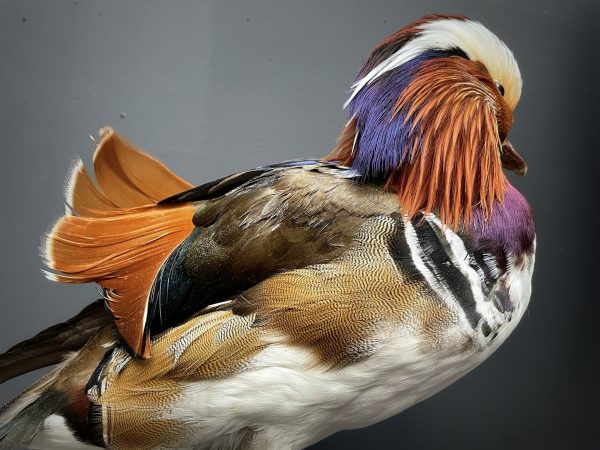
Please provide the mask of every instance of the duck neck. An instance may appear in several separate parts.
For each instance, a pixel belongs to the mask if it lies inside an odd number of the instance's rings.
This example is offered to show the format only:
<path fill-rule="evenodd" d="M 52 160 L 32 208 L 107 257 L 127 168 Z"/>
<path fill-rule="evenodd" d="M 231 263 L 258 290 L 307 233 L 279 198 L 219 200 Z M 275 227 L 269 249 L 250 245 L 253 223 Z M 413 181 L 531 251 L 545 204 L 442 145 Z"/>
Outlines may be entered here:
<path fill-rule="evenodd" d="M 496 202 L 489 217 L 486 218 L 482 210 L 478 206 L 474 210 L 473 219 L 465 231 L 470 235 L 476 248 L 485 252 L 494 253 L 502 251 L 507 255 L 520 255 L 533 252 L 533 245 L 535 238 L 535 223 L 529 204 L 523 195 L 506 180 L 506 189 L 503 200 Z"/>

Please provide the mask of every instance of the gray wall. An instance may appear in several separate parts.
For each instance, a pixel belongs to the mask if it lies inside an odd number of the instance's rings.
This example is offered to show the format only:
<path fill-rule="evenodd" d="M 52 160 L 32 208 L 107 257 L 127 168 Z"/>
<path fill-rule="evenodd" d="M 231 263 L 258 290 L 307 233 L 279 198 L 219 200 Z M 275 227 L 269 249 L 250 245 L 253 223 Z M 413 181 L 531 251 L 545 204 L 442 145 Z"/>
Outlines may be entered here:
<path fill-rule="evenodd" d="M 531 308 L 514 335 L 488 362 L 443 392 L 400 415 L 369 429 L 340 433 L 315 448 L 487 449 L 592 448 L 592 424 L 598 425 L 598 383 L 591 370 L 598 358 L 596 325 L 598 253 L 599 85 L 600 2 L 596 1 L 545 2 L 460 0 L 452 1 L 221 1 L 13 1 L 0 1 L 0 158 L 1 250 L 0 351 L 55 322 L 69 317 L 98 295 L 93 286 L 61 286 L 44 280 L 38 253 L 40 237 L 63 212 L 61 193 L 67 169 L 77 154 L 89 161 L 94 146 L 87 135 L 109 123 L 163 160 L 178 173 L 198 184 L 243 168 L 294 158 L 326 155 L 346 117 L 340 108 L 360 63 L 376 42 L 419 16 L 432 12 L 463 13 L 484 23 L 508 43 L 519 61 L 525 84 L 511 140 L 529 162 L 530 174 L 513 182 L 532 202 L 539 228 L 538 261 Z M 0 385 L 0 401 L 6 401 L 35 378 L 37 373 Z"/>

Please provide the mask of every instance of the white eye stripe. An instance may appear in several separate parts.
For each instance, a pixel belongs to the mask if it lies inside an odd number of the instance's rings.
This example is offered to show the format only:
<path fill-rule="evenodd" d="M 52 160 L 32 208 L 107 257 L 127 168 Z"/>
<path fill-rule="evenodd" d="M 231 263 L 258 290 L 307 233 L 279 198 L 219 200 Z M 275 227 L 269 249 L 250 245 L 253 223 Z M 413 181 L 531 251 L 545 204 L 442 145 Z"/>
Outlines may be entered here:
<path fill-rule="evenodd" d="M 518 66 L 512 53 L 501 40 L 482 25 L 477 22 L 454 19 L 446 19 L 427 23 L 421 26 L 421 32 L 400 49 L 376 66 L 362 78 L 354 83 L 351 88 L 351 95 L 344 105 L 344 109 L 362 89 L 384 74 L 414 59 L 426 51 L 431 50 L 448 50 L 457 48 L 463 51 L 469 59 L 483 63 L 494 79 L 503 80 L 503 84 L 507 94 L 505 98 L 509 105 L 514 109 L 520 97 L 522 83 Z"/>
<path fill-rule="evenodd" d="M 343 107 L 346 108 L 353 99 L 358 93 L 363 88 L 385 73 L 394 69 L 412 60 L 430 48 L 423 45 L 422 46 L 420 37 L 417 37 L 408 43 L 401 49 L 375 67 L 365 76 L 361 79 L 357 81 L 351 86 L 352 92 L 350 97 L 345 103 Z"/>

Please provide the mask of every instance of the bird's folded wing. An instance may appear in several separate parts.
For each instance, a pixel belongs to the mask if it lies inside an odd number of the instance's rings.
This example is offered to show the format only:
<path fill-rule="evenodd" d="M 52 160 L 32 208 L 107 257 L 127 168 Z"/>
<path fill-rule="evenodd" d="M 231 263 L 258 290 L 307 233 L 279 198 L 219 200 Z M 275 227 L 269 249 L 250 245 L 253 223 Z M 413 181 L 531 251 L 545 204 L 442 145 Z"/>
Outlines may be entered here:
<path fill-rule="evenodd" d="M 370 217 L 365 220 L 346 250 L 329 261 L 275 274 L 248 289 L 204 310 L 194 317 L 152 339 L 153 357 L 145 360 L 132 358 L 123 348 L 117 347 L 108 354 L 88 385 L 92 416 L 104 424 L 104 433 L 111 445 L 127 447 L 142 434 L 156 446 L 165 440 L 173 442 L 186 433 L 184 420 L 171 420 L 154 406 L 158 404 L 175 414 L 188 414 L 187 408 L 210 408 L 213 401 L 233 401 L 238 395 L 251 396 L 254 390 L 264 392 L 273 388 L 273 374 L 279 372 L 303 378 L 313 370 L 319 373 L 350 366 L 373 355 L 400 335 L 423 338 L 408 340 L 431 350 L 441 330 L 456 321 L 453 314 L 423 279 L 415 276 L 404 235 L 404 223 L 397 214 Z"/>
<path fill-rule="evenodd" d="M 300 164 L 292 163 L 270 167 L 236 187 L 211 200 L 195 197 L 200 203 L 193 219 L 196 228 L 170 255 L 157 275 L 150 296 L 147 323 L 153 335 L 178 324 L 203 308 L 225 301 L 232 295 L 246 290 L 271 276 L 316 264 L 327 263 L 341 256 L 351 248 L 360 229 L 367 220 L 380 215 L 398 212 L 397 201 L 393 194 L 387 193 L 377 186 L 359 184 L 347 178 L 351 170 L 313 162 Z M 197 188 L 190 193 L 196 195 L 203 189 Z M 183 193 L 182 198 L 190 198 L 188 193 Z"/>
<path fill-rule="evenodd" d="M 149 337 L 181 323 L 204 308 L 220 303 L 272 276 L 316 264 L 325 264 L 345 254 L 352 246 L 361 227 L 371 218 L 398 212 L 397 198 L 379 185 L 356 183 L 357 174 L 350 169 L 316 161 L 294 161 L 238 173 L 195 188 L 174 174 L 158 161 L 143 153 L 112 130 L 105 131 L 94 158 L 95 184 L 80 163 L 76 166 L 68 186 L 67 202 L 72 212 L 60 219 L 48 237 L 46 249 L 46 263 L 55 272 L 49 276 L 59 281 L 75 283 L 98 282 L 104 289 L 107 306 L 123 342 L 133 355 L 150 356 Z"/>

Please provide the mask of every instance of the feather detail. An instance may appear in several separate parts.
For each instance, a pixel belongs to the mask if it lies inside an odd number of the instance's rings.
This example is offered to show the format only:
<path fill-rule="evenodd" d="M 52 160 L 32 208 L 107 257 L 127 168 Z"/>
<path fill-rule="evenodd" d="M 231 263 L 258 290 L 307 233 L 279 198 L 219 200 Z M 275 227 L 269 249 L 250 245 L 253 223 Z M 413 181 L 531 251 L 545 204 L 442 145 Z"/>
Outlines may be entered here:
<path fill-rule="evenodd" d="M 412 148 L 407 168 L 392 171 L 387 184 L 397 188 L 400 202 L 406 214 L 411 217 L 419 211 L 437 211 L 442 222 L 454 228 L 471 222 L 474 207 L 479 205 L 485 217 L 490 216 L 494 202 L 502 201 L 506 187 L 506 178 L 503 173 L 500 158 L 501 138 L 499 132 L 499 110 L 510 111 L 494 88 L 494 84 L 483 65 L 459 58 L 442 58 L 424 62 L 409 87 L 402 92 L 391 114 L 405 113 L 405 123 L 419 128 L 419 132 L 412 135 Z M 502 118 L 510 123 L 513 118 Z"/>
<path fill-rule="evenodd" d="M 337 161 L 357 169 L 367 177 L 383 177 L 387 187 L 396 191 L 404 214 L 409 219 L 420 211 L 437 213 L 444 224 L 454 229 L 471 222 L 474 207 L 480 207 L 485 217 L 489 217 L 495 202 L 501 202 L 506 188 L 506 178 L 503 173 L 500 157 L 501 142 L 505 139 L 512 123 L 512 114 L 483 65 L 458 57 L 451 56 L 422 60 L 411 74 L 409 83 L 400 78 L 396 100 L 390 103 L 392 92 L 380 90 L 376 82 L 357 99 L 358 117 L 353 117 L 343 130 L 334 149 L 324 161 Z M 365 101 L 375 103 L 373 107 L 360 106 Z M 390 83 L 385 78 L 380 83 Z"/>
<path fill-rule="evenodd" d="M 189 203 L 162 206 L 156 204 L 159 200 L 190 188 L 190 184 L 174 174 L 161 163 L 135 147 L 111 129 L 101 129 L 101 140 L 94 156 L 94 170 L 97 184 L 93 183 L 81 162 L 76 164 L 67 187 L 66 200 L 72 212 L 59 220 L 47 237 L 44 256 L 47 266 L 56 273 L 48 273 L 49 278 L 59 282 L 74 283 L 98 282 L 104 289 L 106 305 L 113 317 L 117 329 L 125 344 L 136 354 L 146 357 L 150 356 L 149 337 L 145 330 L 148 298 L 153 281 L 160 267 L 171 252 L 193 230 L 192 217 L 195 210 Z"/>

